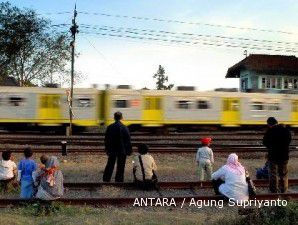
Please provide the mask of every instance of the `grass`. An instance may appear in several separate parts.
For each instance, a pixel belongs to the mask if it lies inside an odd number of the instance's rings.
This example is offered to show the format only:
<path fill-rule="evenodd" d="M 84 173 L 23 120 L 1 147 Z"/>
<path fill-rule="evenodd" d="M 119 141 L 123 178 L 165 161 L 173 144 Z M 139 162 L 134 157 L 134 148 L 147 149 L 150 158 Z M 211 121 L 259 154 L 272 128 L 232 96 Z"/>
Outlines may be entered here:
<path fill-rule="evenodd" d="M 240 217 L 240 216 L 234 219 L 225 219 L 216 222 L 216 225 L 297 225 L 298 223 L 298 203 L 296 202 L 289 202 L 288 206 L 284 207 L 280 206 L 281 207 L 275 206 L 277 207 L 264 207 L 258 210 L 254 210 L 253 213 L 250 214 L 244 217 Z"/>
<path fill-rule="evenodd" d="M 61 225 L 78 224 L 118 224 L 122 225 L 131 224 L 169 224 L 173 225 L 178 224 L 212 224 L 229 225 L 233 224 L 238 225 L 247 224 L 251 221 L 261 221 L 258 223 L 249 223 L 256 225 L 262 224 L 285 225 L 292 224 L 289 222 L 297 222 L 297 205 L 291 206 L 291 209 L 265 209 L 257 214 L 250 215 L 250 217 L 240 217 L 237 213 L 237 208 L 225 207 L 223 209 L 213 208 L 202 208 L 204 209 L 190 208 L 183 209 L 177 208 L 156 208 L 152 207 L 146 208 L 135 208 L 131 207 L 123 208 L 112 207 L 104 208 L 79 207 L 58 205 L 59 210 L 49 216 L 34 216 L 37 207 L 30 206 L 19 208 L 10 208 L 0 209 L 0 224 L 9 225 L 18 224 L 22 225 L 35 224 L 43 224 L 47 225 L 54 224 Z M 58 156 L 61 162 L 63 159 L 68 160 L 60 166 L 64 174 L 66 182 L 92 182 L 101 181 L 102 173 L 106 163 L 107 158 L 104 154 L 91 155 L 72 154 L 66 157 Z M 196 180 L 196 171 L 195 154 L 153 154 L 157 164 L 159 180 L 165 180 L 169 181 L 174 180 Z M 240 155 L 241 162 L 249 171 L 254 178 L 255 168 L 264 165 L 263 153 L 260 153 L 251 155 L 247 154 Z M 297 177 L 298 165 L 296 162 L 297 156 L 294 158 L 290 159 L 289 168 L 291 178 Z M 128 157 L 125 175 L 125 181 L 132 181 L 132 168 L 131 163 L 132 157 Z M 220 155 L 215 155 L 216 162 L 214 166 L 214 170 L 225 164 L 227 154 Z M 23 156 L 20 154 L 15 154 L 16 162 Z M 41 154 L 35 154 L 34 156 L 37 161 Z M 270 216 L 273 211 L 273 219 L 265 220 Z M 111 195 L 112 190 L 109 190 Z M 283 222 L 278 223 L 273 221 Z"/>
<path fill-rule="evenodd" d="M 265 207 L 255 210 L 251 214 L 244 216 L 238 215 L 238 208 L 234 207 L 225 207 L 221 209 L 213 207 L 200 209 L 194 208 L 188 208 L 184 209 L 176 208 L 156 208 L 152 207 L 144 208 L 136 208 L 132 207 L 122 208 L 112 207 L 102 208 L 78 207 L 58 205 L 59 210 L 48 216 L 41 215 L 37 216 L 34 215 L 36 210 L 33 206 L 29 206 L 20 208 L 0 209 L 0 224 L 16 224 L 25 225 L 29 224 L 58 225 L 85 224 L 89 225 L 94 224 L 101 224 L 108 225 L 117 224 L 121 225 L 136 224 L 152 224 L 156 225 L 169 224 L 180 224 L 184 225 L 193 224 L 233 225 L 296 225 L 298 218 L 298 202 L 289 202 L 288 207 Z"/>
<path fill-rule="evenodd" d="M 210 208 L 204 210 L 196 209 L 165 208 L 132 208 L 134 207 L 122 208 L 111 207 L 96 209 L 98 208 L 83 207 L 61 206 L 59 211 L 48 216 L 34 216 L 34 208 L 31 206 L 21 208 L 5 209 L 0 209 L 0 224 L 41 224 L 48 225 L 53 224 L 57 225 L 84 224 L 103 224 L 108 225 L 117 224 L 121 225 L 136 224 L 183 224 L 187 225 L 190 224 L 205 224 L 210 222 L 212 223 L 223 218 L 228 215 L 229 217 L 233 218 L 236 210 L 230 209 L 227 210 Z"/>

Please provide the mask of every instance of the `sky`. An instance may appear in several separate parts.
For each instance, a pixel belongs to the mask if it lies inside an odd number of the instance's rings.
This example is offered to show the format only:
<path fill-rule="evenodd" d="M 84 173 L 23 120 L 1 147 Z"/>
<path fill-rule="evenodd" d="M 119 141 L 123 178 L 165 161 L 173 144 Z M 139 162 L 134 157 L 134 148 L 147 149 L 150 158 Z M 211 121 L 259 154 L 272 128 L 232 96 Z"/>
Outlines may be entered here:
<path fill-rule="evenodd" d="M 163 66 L 170 82 L 177 86 L 194 86 L 199 90 L 212 90 L 216 88 L 237 88 L 239 84 L 239 79 L 225 79 L 227 69 L 246 57 L 243 50 L 247 50 L 248 54 L 270 54 L 297 55 L 298 43 L 298 0 L 211 0 L 137 0 L 97 0 L 54 0 L 50 1 L 42 0 L 15 0 L 10 2 L 17 7 L 34 9 L 41 16 L 52 21 L 52 24 L 70 24 L 75 3 L 77 4 L 79 32 L 76 41 L 76 51 L 80 54 L 75 63 L 75 69 L 83 74 L 84 78 L 76 87 L 91 87 L 94 83 L 101 87 L 105 84 L 115 85 L 128 84 L 136 88 L 155 88 L 155 82 L 152 76 L 156 73 L 159 65 Z M 62 31 L 68 31 L 68 26 L 58 28 Z M 189 35 L 181 36 L 181 32 Z M 135 19 L 131 17 L 138 17 L 141 19 Z M 142 37 L 141 39 L 130 37 Z M 226 47 L 232 45 L 238 47 Z M 195 36 L 195 39 L 188 39 Z M 140 18 L 150 18 L 145 20 Z"/>

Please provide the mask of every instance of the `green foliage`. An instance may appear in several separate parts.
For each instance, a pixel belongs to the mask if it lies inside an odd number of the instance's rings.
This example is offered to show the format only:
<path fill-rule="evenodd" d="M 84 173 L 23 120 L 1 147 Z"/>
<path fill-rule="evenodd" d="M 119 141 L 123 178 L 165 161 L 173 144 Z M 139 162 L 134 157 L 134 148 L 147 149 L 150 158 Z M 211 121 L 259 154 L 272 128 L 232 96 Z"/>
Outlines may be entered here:
<path fill-rule="evenodd" d="M 258 209 L 255 210 L 250 214 L 244 217 L 238 217 L 238 218 L 234 220 L 219 221 L 215 224 L 222 225 L 294 225 L 298 224 L 298 203 L 296 202 L 288 202 L 288 206 L 284 207 L 283 206 L 269 207 L 265 207 Z"/>
<path fill-rule="evenodd" d="M 166 82 L 168 82 L 168 76 L 165 75 L 165 70 L 160 64 L 158 70 L 156 74 L 154 74 L 153 78 L 157 79 L 156 80 L 156 86 L 157 90 L 171 90 L 174 86 L 174 84 L 172 84 L 166 85 Z"/>
<path fill-rule="evenodd" d="M 41 84 L 52 82 L 58 82 L 61 80 L 55 80 L 55 75 L 65 74 L 69 72 L 66 68 L 71 58 L 69 42 L 70 44 L 70 38 L 67 34 L 59 32 L 53 29 L 50 22 L 38 16 L 35 11 L 28 9 L 20 9 L 11 5 L 9 2 L 0 3 L 0 66 L 3 74 L 14 77 L 18 82 L 20 86 L 29 86 L 33 84 Z"/>

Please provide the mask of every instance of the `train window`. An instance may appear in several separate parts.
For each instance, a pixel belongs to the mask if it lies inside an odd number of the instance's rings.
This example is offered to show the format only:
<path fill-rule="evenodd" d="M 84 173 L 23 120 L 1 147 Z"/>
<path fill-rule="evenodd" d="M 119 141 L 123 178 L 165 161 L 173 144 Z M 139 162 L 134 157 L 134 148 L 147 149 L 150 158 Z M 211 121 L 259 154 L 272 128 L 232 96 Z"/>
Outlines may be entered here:
<path fill-rule="evenodd" d="M 230 107 L 229 100 L 225 99 L 227 100 L 224 100 L 223 107 L 223 111 L 230 111 L 230 109 L 229 105 Z"/>
<path fill-rule="evenodd" d="M 266 88 L 270 88 L 270 79 L 266 79 Z"/>
<path fill-rule="evenodd" d="M 60 97 L 58 96 L 53 96 L 52 99 L 52 108 L 59 108 L 60 106 Z"/>
<path fill-rule="evenodd" d="M 265 106 L 264 103 L 260 102 L 253 102 L 251 105 L 251 110 L 255 110 L 260 111 L 265 110 Z"/>
<path fill-rule="evenodd" d="M 265 89 L 266 87 L 266 78 L 264 76 L 262 79 L 262 88 Z"/>
<path fill-rule="evenodd" d="M 42 96 L 40 100 L 41 102 L 40 101 L 41 108 L 48 108 L 48 98 L 46 96 Z"/>
<path fill-rule="evenodd" d="M 23 104 L 25 100 L 24 98 L 18 96 L 14 96 L 9 98 L 9 102 L 11 106 L 19 106 L 23 105 Z"/>
<path fill-rule="evenodd" d="M 269 103 L 268 106 L 268 110 L 275 111 L 281 110 L 280 109 L 279 104 L 277 103 Z"/>
<path fill-rule="evenodd" d="M 276 78 L 271 78 L 270 80 L 271 84 L 271 88 L 276 88 Z"/>
<path fill-rule="evenodd" d="M 128 101 L 126 100 L 115 100 L 114 103 L 114 107 L 117 108 L 128 108 L 129 106 L 128 105 Z"/>
<path fill-rule="evenodd" d="M 86 97 L 81 97 L 83 98 L 78 98 L 76 99 L 77 103 L 77 107 L 81 107 L 85 108 L 92 107 L 92 101 L 91 99 Z"/>
<path fill-rule="evenodd" d="M 191 107 L 191 102 L 190 101 L 182 100 L 183 101 L 178 101 L 177 107 L 180 109 L 190 109 Z"/>
<path fill-rule="evenodd" d="M 289 85 L 288 87 L 288 79 L 286 77 L 284 80 L 284 89 L 288 89 Z"/>
<path fill-rule="evenodd" d="M 295 99 L 292 103 L 292 112 L 298 112 L 298 101 L 296 100 Z"/>
<path fill-rule="evenodd" d="M 208 101 L 203 100 L 199 100 L 198 102 L 197 100 L 197 109 L 206 109 L 210 108 Z"/>
<path fill-rule="evenodd" d="M 293 88 L 293 79 L 288 79 L 288 88 L 291 89 Z"/>
<path fill-rule="evenodd" d="M 277 78 L 277 84 L 276 88 L 278 89 L 282 89 L 281 88 L 282 79 L 281 78 Z"/>
<path fill-rule="evenodd" d="M 145 100 L 145 110 L 150 110 L 152 107 L 151 99 L 147 98 Z"/>
<path fill-rule="evenodd" d="M 161 108 L 161 99 L 160 98 L 156 98 L 155 101 L 155 108 L 156 110 L 160 110 Z"/>
<path fill-rule="evenodd" d="M 298 86 L 297 79 L 294 79 L 293 81 L 294 85 L 294 89 L 298 89 Z"/>
<path fill-rule="evenodd" d="M 238 111 L 239 109 L 239 101 L 237 100 L 232 100 L 231 105 L 231 111 Z"/>

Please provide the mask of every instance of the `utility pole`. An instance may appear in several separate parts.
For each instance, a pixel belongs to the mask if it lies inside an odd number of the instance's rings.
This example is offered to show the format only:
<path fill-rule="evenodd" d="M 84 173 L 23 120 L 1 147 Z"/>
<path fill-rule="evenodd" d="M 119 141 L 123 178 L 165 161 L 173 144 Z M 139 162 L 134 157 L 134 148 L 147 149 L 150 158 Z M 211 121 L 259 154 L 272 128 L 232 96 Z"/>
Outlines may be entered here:
<path fill-rule="evenodd" d="M 69 114 L 70 118 L 69 131 L 68 133 L 71 137 L 73 129 L 72 128 L 73 112 L 72 108 L 73 104 L 73 94 L 74 76 L 74 70 L 75 52 L 75 43 L 76 33 L 78 33 L 78 27 L 76 23 L 76 17 L 77 15 L 76 6 L 75 4 L 73 20 L 72 21 L 72 25 L 70 29 L 70 30 L 72 37 L 71 46 L 72 50 L 71 55 L 72 53 L 71 70 L 71 83 L 69 101 Z"/>

